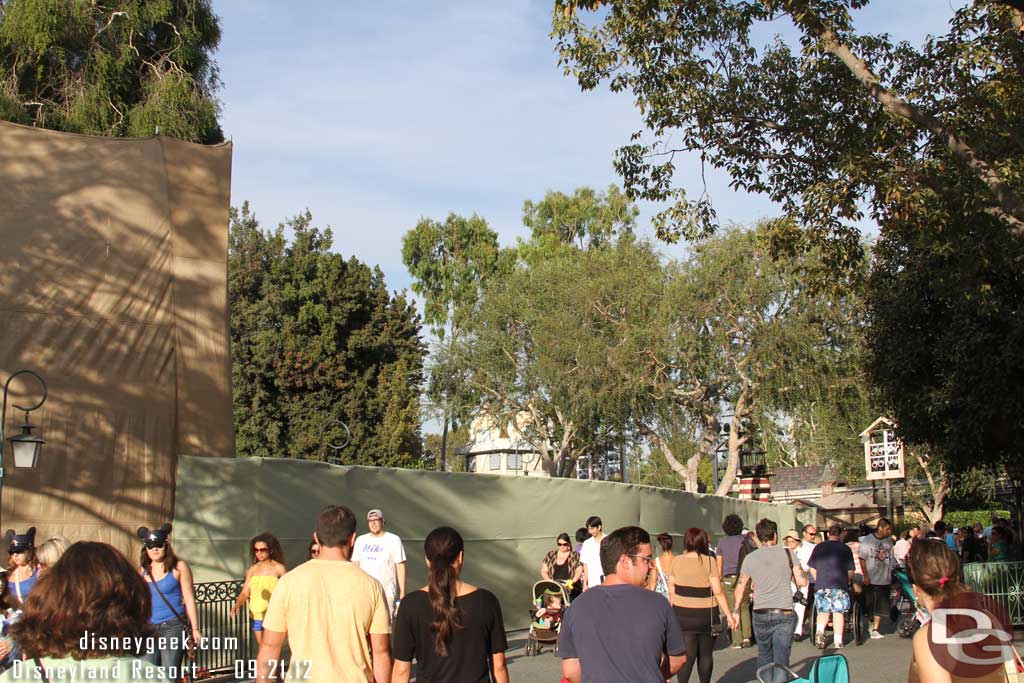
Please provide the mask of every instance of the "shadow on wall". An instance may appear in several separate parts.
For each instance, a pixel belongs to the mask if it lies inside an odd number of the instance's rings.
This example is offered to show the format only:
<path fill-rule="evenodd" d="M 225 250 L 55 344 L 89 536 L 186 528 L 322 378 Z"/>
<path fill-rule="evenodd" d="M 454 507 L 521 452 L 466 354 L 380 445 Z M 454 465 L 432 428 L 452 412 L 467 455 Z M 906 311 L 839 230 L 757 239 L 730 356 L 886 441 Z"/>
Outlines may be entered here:
<path fill-rule="evenodd" d="M 248 539 L 266 530 L 281 539 L 289 567 L 303 562 L 318 512 L 324 505 L 341 503 L 352 509 L 358 520 L 357 533 L 366 533 L 365 514 L 371 508 L 383 509 L 388 530 L 402 537 L 408 559 L 408 590 L 415 590 L 427 581 L 421 543 L 432 528 L 443 525 L 455 526 L 466 540 L 465 580 L 495 592 L 502 604 L 507 627 L 527 627 L 531 590 L 545 553 L 555 548 L 555 536 L 563 531 L 572 535 L 590 515 L 601 515 L 606 533 L 624 525 L 641 525 L 653 534 L 665 530 L 679 537 L 689 526 L 701 526 L 718 537 L 724 516 L 735 511 L 751 526 L 761 517 L 774 518 L 782 529 L 797 525 L 793 507 L 607 482 L 452 473 L 334 465 L 293 459 L 223 459 L 182 456 L 179 460 L 173 536 L 176 552 L 189 561 L 199 582 L 243 577 L 247 566 Z"/>
<path fill-rule="evenodd" d="M 0 333 L 0 381 L 21 367 L 37 370 L 49 383 L 49 400 L 31 419 L 46 442 L 36 470 L 7 469 L 3 489 L 2 530 L 36 525 L 40 539 L 60 532 L 73 540 L 105 540 L 135 556 L 134 528 L 160 524 L 172 515 L 176 454 L 233 455 L 226 285 L 226 270 L 231 146 L 204 147 L 166 138 L 120 139 L 71 135 L 0 122 L 0 228 L 5 248 L 0 253 L 0 307 L 5 321 Z M 10 427 L 23 419 L 10 405 L 37 395 L 34 382 L 12 383 L 7 420 Z"/>

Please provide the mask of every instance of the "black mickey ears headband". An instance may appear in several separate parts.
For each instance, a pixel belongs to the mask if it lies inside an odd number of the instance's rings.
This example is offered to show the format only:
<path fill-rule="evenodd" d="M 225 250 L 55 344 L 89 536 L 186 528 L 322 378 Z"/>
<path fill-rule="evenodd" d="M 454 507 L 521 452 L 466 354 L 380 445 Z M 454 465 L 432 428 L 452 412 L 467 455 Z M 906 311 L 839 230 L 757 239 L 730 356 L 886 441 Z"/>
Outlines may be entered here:
<path fill-rule="evenodd" d="M 11 547 L 28 548 L 34 547 L 34 541 L 37 529 L 33 526 L 28 529 L 24 534 L 18 534 L 12 529 L 7 530 L 5 537 Z"/>
<path fill-rule="evenodd" d="M 158 529 L 151 530 L 144 526 L 139 527 L 136 534 L 139 539 L 145 541 L 165 541 L 172 529 L 172 525 L 169 523 L 165 523 Z"/>

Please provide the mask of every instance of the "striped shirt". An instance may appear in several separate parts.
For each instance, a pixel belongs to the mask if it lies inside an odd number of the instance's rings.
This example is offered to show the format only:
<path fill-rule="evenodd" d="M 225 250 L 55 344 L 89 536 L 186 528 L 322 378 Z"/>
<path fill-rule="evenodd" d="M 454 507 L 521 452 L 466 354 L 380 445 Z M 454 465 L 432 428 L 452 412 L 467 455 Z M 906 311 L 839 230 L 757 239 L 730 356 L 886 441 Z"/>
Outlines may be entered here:
<path fill-rule="evenodd" d="M 707 556 L 681 555 L 674 558 L 670 567 L 670 573 L 675 584 L 675 594 L 672 598 L 673 607 L 681 628 L 683 632 L 696 633 L 710 633 L 713 615 L 718 612 L 710 581 L 711 572 L 716 571 L 713 558 Z"/>

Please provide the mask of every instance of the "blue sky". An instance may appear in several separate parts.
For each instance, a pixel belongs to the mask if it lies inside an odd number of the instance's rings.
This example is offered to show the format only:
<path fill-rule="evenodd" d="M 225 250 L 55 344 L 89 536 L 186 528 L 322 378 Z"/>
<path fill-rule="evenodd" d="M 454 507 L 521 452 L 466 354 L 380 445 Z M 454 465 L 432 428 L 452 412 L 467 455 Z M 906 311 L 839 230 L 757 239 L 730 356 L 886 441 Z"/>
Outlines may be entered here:
<path fill-rule="evenodd" d="M 611 165 L 613 154 L 641 124 L 629 94 L 582 93 L 574 80 L 561 74 L 550 35 L 551 3 L 532 0 L 350 3 L 322 1 L 214 0 L 224 36 L 217 56 L 222 78 L 223 127 L 234 143 L 232 204 L 248 199 L 265 228 L 309 208 L 317 224 L 333 227 L 336 251 L 383 268 L 390 289 L 406 289 L 410 280 L 401 261 L 401 236 L 422 217 L 442 219 L 450 212 L 485 216 L 505 245 L 526 234 L 520 220 L 523 199 L 540 199 L 549 188 L 568 192 L 583 185 L 600 188 L 618 180 Z M 917 42 L 927 33 L 942 33 L 956 0 L 878 0 L 858 14 L 858 27 Z M 723 175 L 711 172 L 706 179 L 721 221 L 747 223 L 775 212 L 765 198 L 731 192 Z M 701 189 L 699 166 L 681 164 L 676 181 L 693 192 Z M 643 206 L 641 234 L 653 235 L 648 223 L 654 207 Z M 666 254 L 680 254 L 683 246 L 664 247 Z M 778 33 L 789 34 L 789 23 L 779 21 Z"/>

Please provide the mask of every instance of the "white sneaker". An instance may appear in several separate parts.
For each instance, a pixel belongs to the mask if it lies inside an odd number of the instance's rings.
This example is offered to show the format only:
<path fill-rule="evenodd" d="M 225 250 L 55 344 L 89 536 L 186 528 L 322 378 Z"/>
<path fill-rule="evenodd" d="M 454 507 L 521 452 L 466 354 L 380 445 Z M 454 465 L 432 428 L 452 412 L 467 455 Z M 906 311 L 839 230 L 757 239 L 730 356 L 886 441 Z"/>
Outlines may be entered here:
<path fill-rule="evenodd" d="M 873 639 L 880 639 L 884 638 L 883 634 L 876 630 L 871 630 L 870 634 L 870 638 Z"/>

